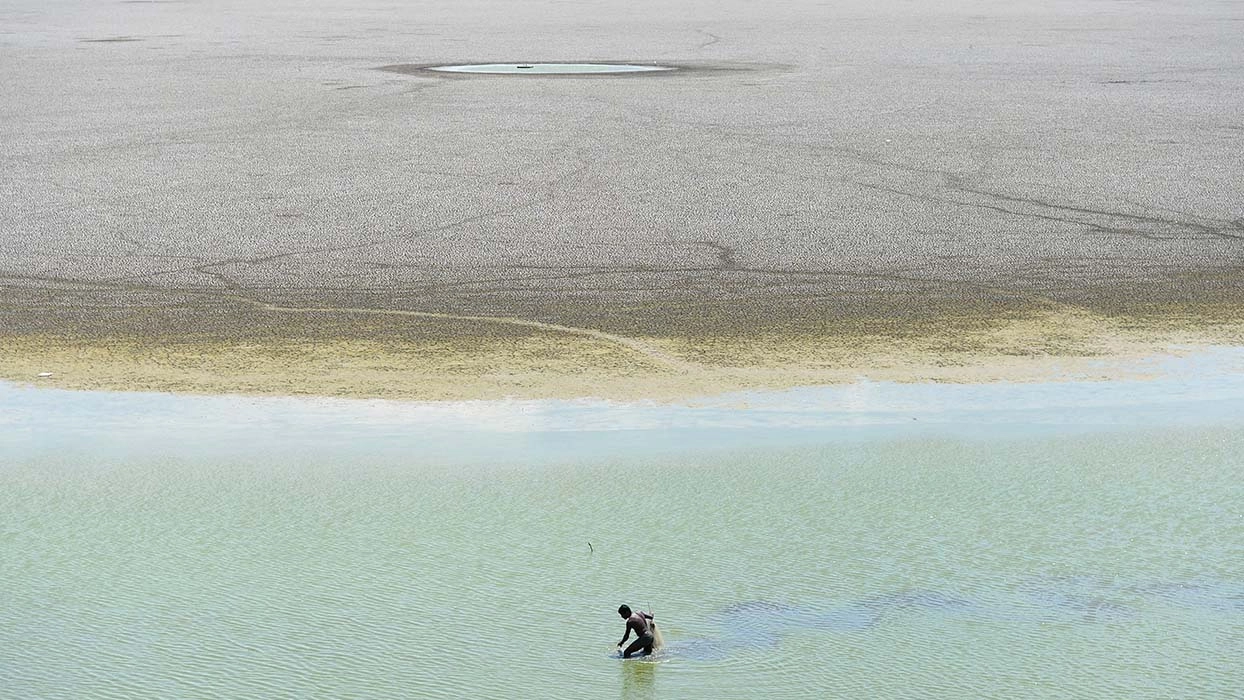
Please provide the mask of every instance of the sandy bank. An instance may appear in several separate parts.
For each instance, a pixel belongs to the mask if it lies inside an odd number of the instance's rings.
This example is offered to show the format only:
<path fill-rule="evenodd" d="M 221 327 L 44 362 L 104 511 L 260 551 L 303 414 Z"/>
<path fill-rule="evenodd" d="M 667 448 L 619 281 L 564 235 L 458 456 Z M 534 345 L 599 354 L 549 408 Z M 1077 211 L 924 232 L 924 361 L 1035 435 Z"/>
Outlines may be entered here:
<path fill-rule="evenodd" d="M 427 400 L 584 397 L 669 400 L 734 391 L 849 382 L 860 378 L 902 382 L 972 382 L 1143 377 L 1146 357 L 1190 351 L 1200 346 L 1244 344 L 1244 318 L 1227 310 L 1194 315 L 1109 316 L 1075 311 L 1028 313 L 1000 319 L 948 318 L 923 323 L 904 332 L 871 330 L 858 324 L 817 333 L 776 333 L 669 338 L 624 336 L 589 330 L 531 326 L 506 336 L 432 333 L 403 337 L 390 333 L 305 337 L 288 334 L 226 340 L 190 336 L 25 334 L 0 337 L 0 378 L 62 388 L 271 395 L 307 395 Z"/>

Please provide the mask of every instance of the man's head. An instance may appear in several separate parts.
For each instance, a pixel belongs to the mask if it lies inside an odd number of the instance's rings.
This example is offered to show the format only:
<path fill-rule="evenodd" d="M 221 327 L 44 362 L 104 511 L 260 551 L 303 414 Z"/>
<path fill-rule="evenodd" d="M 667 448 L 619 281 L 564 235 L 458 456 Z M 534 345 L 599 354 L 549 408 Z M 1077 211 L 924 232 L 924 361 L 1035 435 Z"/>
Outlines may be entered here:
<path fill-rule="evenodd" d="M 632 613 L 631 609 L 626 605 L 621 605 L 618 610 L 619 615 L 623 618 L 629 618 Z"/>

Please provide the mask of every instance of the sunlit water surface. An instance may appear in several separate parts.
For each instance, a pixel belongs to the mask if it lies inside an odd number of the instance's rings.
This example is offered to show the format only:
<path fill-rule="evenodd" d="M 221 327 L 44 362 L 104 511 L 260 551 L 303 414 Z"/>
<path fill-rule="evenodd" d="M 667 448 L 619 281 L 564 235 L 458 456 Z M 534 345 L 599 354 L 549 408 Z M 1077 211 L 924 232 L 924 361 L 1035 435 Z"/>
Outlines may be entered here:
<path fill-rule="evenodd" d="M 1182 366 L 1151 382 L 975 387 L 861 385 L 724 399 L 680 407 L 592 402 L 511 402 L 441 405 L 90 394 L 0 386 L 0 698 L 429 697 L 523 698 L 1018 697 L 1230 698 L 1244 696 L 1244 382 L 1230 353 L 1222 364 Z M 612 655 L 623 626 L 614 611 L 621 602 L 654 610 L 670 645 L 653 660 L 623 662 Z"/>

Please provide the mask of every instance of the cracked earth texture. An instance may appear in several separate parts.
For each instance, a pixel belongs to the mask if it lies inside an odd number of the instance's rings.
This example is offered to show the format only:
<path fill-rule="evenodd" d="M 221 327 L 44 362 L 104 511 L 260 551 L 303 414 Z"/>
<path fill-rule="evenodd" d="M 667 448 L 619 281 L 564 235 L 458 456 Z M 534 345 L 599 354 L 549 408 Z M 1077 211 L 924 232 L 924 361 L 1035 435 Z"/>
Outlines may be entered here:
<path fill-rule="evenodd" d="M 815 379 L 797 369 L 826 366 L 854 377 L 894 352 L 949 348 L 921 367 L 986 363 L 1018 355 L 1101 356 L 1119 339 L 1131 353 L 1146 342 L 1239 340 L 1244 281 L 1244 8 L 1232 2 L 797 2 L 773 6 L 739 2 L 441 3 L 313 2 L 14 2 L 0 6 L 0 290 L 0 377 L 21 378 L 44 358 L 91 357 L 65 385 L 88 386 L 88 370 L 109 387 L 185 388 L 139 361 L 153 348 L 184 347 L 183 376 L 199 356 L 226 389 L 297 391 L 295 380 L 264 384 L 264 354 L 296 346 L 340 377 L 316 391 L 357 395 L 343 366 L 361 357 L 442 354 L 419 367 L 425 382 L 455 366 L 485 386 L 494 372 L 519 372 L 528 383 L 490 393 L 541 394 L 539 374 L 689 374 L 707 365 L 789 368 L 787 383 Z M 681 70 L 654 76 L 514 77 L 429 74 L 417 66 L 502 60 L 664 62 Z M 260 347 L 243 370 L 209 358 Z M 594 391 L 588 380 L 550 393 Z M 321 358 L 325 348 L 347 347 L 334 361 Z M 213 390 L 202 375 L 190 389 Z"/>

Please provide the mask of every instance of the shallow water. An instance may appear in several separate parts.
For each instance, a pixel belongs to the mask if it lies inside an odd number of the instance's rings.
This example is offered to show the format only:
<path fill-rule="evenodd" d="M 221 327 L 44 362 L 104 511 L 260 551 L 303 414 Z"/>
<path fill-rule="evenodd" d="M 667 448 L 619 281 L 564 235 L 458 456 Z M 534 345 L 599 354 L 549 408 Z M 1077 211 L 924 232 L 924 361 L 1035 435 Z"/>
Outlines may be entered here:
<path fill-rule="evenodd" d="M 1224 407 L 1240 405 L 1221 375 L 1219 395 L 1140 399 L 1141 384 L 1098 384 L 1097 420 L 1068 421 L 1057 387 L 867 387 L 874 400 L 833 403 L 859 387 L 751 397 L 751 406 L 802 404 L 818 425 L 786 429 L 745 409 L 543 403 L 546 428 L 477 419 L 474 431 L 449 430 L 445 406 L 78 394 L 1 388 L 8 421 L 0 471 L 0 548 L 5 588 L 0 597 L 0 697 L 558 697 L 689 698 L 842 697 L 1239 697 L 1244 691 L 1244 518 L 1244 422 Z M 655 611 L 669 646 L 653 660 L 622 662 L 611 654 L 623 626 L 613 610 L 622 602 Z M 937 394 L 943 415 L 987 410 L 981 397 L 996 390 L 1026 410 L 988 426 L 965 419 L 921 427 L 899 419 Z M 593 411 L 623 411 L 637 422 L 630 430 L 572 430 L 576 410 L 589 426 Z M 83 418 L 95 411 L 131 419 L 109 424 Z M 655 416 L 673 416 L 674 427 L 643 426 Z M 474 407 L 509 416 L 515 405 Z M 262 429 L 241 426 L 265 415 Z M 362 439 L 343 440 L 329 425 Z"/>

